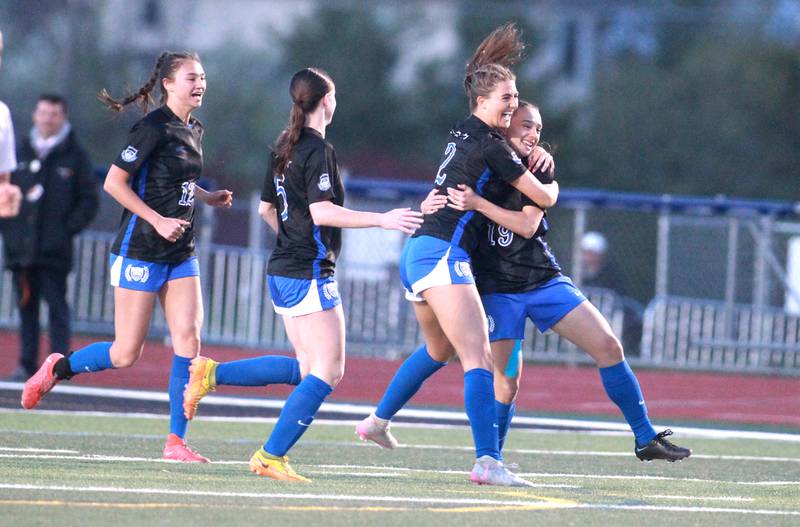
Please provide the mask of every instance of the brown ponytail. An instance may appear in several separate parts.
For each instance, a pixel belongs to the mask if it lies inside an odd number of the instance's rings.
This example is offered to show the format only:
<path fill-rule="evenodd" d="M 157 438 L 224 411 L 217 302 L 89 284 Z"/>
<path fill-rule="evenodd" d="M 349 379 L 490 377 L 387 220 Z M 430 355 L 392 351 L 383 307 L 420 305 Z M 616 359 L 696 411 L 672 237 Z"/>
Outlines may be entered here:
<path fill-rule="evenodd" d="M 514 23 L 508 23 L 496 29 L 479 45 L 474 54 L 466 66 L 464 85 L 469 102 L 470 112 L 475 110 L 478 96 L 487 96 L 499 82 L 516 79 L 515 75 L 509 68 L 520 61 L 524 55 L 525 45 L 520 39 L 521 33 Z"/>
<path fill-rule="evenodd" d="M 199 56 L 195 53 L 187 52 L 175 52 L 165 51 L 158 57 L 149 79 L 140 89 L 119 100 L 113 98 L 104 87 L 99 93 L 97 98 L 113 111 L 120 112 L 130 103 L 138 102 L 144 113 L 146 113 L 153 101 L 151 93 L 158 82 L 161 91 L 160 104 L 166 103 L 167 95 L 161 82 L 164 78 L 173 79 L 175 72 L 180 68 L 184 61 L 189 60 L 200 62 Z"/>
<path fill-rule="evenodd" d="M 274 175 L 282 174 L 289 162 L 294 147 L 299 140 L 305 121 L 306 115 L 316 110 L 322 98 L 335 87 L 332 80 L 326 72 L 318 68 L 306 68 L 294 74 L 290 83 L 290 93 L 293 103 L 287 125 L 278 137 L 274 146 L 275 161 L 273 165 Z"/>

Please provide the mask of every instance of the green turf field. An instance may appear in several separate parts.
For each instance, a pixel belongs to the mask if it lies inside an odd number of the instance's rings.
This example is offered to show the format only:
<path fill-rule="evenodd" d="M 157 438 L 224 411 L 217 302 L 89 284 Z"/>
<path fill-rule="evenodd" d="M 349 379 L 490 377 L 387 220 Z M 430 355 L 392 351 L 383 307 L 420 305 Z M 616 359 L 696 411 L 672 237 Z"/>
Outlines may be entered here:
<path fill-rule="evenodd" d="M 268 421 L 196 421 L 189 432 L 192 445 L 216 462 L 208 465 L 183 465 L 159 461 L 167 420 L 147 418 L 7 412 L 0 412 L 0 525 L 227 525 L 408 525 L 648 525 L 749 525 L 800 525 L 800 442 L 720 439 L 676 438 L 676 442 L 692 447 L 696 455 L 680 464 L 640 463 L 632 454 L 632 440 L 626 436 L 512 430 L 506 454 L 507 461 L 519 463 L 521 473 L 538 485 L 533 489 L 512 489 L 473 486 L 467 479 L 472 460 L 471 437 L 467 428 L 396 427 L 396 434 L 405 447 L 388 452 L 354 439 L 353 425 L 315 423 L 291 453 L 296 471 L 315 480 L 310 484 L 289 484 L 258 477 L 248 472 L 246 462 L 273 426 Z"/>

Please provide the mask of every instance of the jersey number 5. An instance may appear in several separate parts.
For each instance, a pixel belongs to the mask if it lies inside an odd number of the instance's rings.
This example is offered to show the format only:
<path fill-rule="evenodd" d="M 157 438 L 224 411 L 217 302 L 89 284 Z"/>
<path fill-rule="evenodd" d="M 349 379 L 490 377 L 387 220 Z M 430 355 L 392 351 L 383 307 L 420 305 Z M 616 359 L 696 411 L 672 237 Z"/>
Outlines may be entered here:
<path fill-rule="evenodd" d="M 274 181 L 277 195 L 282 204 L 280 211 L 280 216 L 282 221 L 287 221 L 288 217 L 288 200 L 287 195 L 285 189 L 282 184 L 284 176 L 283 175 L 275 177 Z"/>
<path fill-rule="evenodd" d="M 454 156 L 456 152 L 456 143 L 451 142 L 447 144 L 446 149 L 444 155 L 444 159 L 441 164 L 439 168 L 435 180 L 435 184 L 440 187 L 444 182 L 446 178 L 447 174 L 442 172 Z"/>

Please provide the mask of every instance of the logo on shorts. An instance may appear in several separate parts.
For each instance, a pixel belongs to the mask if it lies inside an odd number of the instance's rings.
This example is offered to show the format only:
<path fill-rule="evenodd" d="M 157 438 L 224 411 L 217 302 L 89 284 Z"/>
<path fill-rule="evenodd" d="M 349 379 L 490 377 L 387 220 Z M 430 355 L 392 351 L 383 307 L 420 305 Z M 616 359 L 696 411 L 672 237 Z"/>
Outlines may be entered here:
<path fill-rule="evenodd" d="M 487 314 L 488 330 L 489 333 L 493 333 L 495 329 L 495 322 L 492 316 Z"/>
<path fill-rule="evenodd" d="M 138 155 L 138 150 L 135 148 L 129 145 L 122 151 L 121 156 L 122 160 L 129 163 L 133 162 L 137 159 Z"/>
<path fill-rule="evenodd" d="M 324 295 L 326 299 L 331 300 L 335 299 L 339 297 L 338 286 L 336 282 L 329 282 L 324 284 L 322 289 Z"/>
<path fill-rule="evenodd" d="M 143 283 L 147 281 L 149 277 L 149 269 L 145 266 L 136 266 L 129 264 L 125 270 L 125 278 L 130 282 L 139 282 Z"/>
<path fill-rule="evenodd" d="M 324 173 L 320 175 L 318 184 L 318 188 L 322 191 L 328 191 L 331 187 L 330 178 L 328 173 Z"/>
<path fill-rule="evenodd" d="M 456 274 L 460 277 L 465 277 L 469 278 L 473 277 L 471 268 L 469 263 L 461 261 L 456 261 L 454 264 L 454 270 Z"/>

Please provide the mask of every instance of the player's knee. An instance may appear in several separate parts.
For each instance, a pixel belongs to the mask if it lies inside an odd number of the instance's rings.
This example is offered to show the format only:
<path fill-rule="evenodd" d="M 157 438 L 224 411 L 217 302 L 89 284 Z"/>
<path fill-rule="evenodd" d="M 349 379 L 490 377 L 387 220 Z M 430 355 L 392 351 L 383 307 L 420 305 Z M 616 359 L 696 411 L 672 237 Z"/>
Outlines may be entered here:
<path fill-rule="evenodd" d="M 330 383 L 332 387 L 336 387 L 343 377 L 345 369 L 345 365 L 343 361 L 341 361 L 332 369 L 331 374 L 331 381 Z"/>
<path fill-rule="evenodd" d="M 174 347 L 187 353 L 193 350 L 195 351 L 199 351 L 201 343 L 200 330 L 199 326 L 189 325 L 176 331 L 171 335 Z"/>
<path fill-rule="evenodd" d="M 128 368 L 134 365 L 141 356 L 144 348 L 143 344 L 135 345 L 126 345 L 115 342 L 110 351 L 111 362 L 116 369 Z"/>
<path fill-rule="evenodd" d="M 624 354 L 622 345 L 620 341 L 616 336 L 609 334 L 604 337 L 601 347 L 601 354 L 604 362 L 610 364 L 615 364 L 621 362 L 624 358 Z"/>
<path fill-rule="evenodd" d="M 495 385 L 495 397 L 497 401 L 506 404 L 511 404 L 515 399 L 519 389 L 519 382 L 517 378 L 509 378 L 502 374 L 501 378 L 496 380 Z"/>

